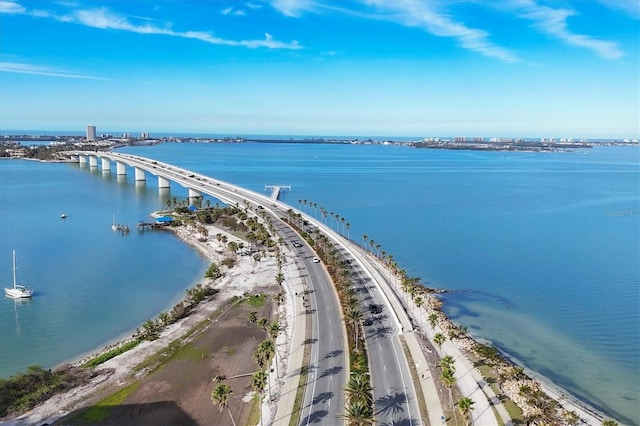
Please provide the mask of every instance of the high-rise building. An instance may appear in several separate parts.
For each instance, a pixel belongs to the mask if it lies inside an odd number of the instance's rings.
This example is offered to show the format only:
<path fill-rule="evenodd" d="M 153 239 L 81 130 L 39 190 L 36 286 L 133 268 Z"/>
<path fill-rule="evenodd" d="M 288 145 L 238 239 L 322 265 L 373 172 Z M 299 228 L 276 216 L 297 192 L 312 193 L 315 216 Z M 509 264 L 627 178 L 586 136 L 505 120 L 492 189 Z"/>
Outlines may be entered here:
<path fill-rule="evenodd" d="M 96 139 L 96 126 L 94 125 L 88 125 L 86 129 L 86 140 L 89 141 L 95 141 Z"/>

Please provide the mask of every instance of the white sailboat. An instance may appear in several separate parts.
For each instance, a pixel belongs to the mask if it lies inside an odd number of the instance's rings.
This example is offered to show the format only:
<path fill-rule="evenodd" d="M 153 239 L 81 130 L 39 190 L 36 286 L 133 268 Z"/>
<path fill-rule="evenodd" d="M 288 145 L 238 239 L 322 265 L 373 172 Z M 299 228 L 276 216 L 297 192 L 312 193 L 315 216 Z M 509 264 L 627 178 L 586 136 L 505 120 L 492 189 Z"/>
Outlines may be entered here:
<path fill-rule="evenodd" d="M 115 212 L 113 215 L 112 230 L 115 231 L 120 231 L 123 233 L 128 233 L 130 230 L 128 225 L 126 225 L 116 224 L 115 217 Z"/>
<path fill-rule="evenodd" d="M 16 279 L 16 257 L 15 250 L 13 250 L 13 288 L 4 288 L 5 294 L 8 297 L 17 299 L 24 298 L 28 298 L 32 297 L 33 289 L 30 289 L 22 285 L 18 285 Z"/>

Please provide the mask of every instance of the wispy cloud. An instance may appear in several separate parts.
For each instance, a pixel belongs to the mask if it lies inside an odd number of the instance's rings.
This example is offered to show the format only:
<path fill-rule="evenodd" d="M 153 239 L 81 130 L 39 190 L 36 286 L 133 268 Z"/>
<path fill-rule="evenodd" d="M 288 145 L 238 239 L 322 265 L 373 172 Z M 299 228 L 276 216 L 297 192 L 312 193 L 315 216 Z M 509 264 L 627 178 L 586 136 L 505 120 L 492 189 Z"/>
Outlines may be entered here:
<path fill-rule="evenodd" d="M 601 3 L 610 8 L 620 10 L 627 13 L 631 16 L 636 19 L 640 19 L 640 2 L 637 0 L 599 0 Z"/>
<path fill-rule="evenodd" d="M 540 5 L 531 0 L 517 0 L 512 3 L 512 7 L 516 8 L 522 18 L 532 21 L 535 28 L 542 32 L 557 38 L 571 45 L 589 49 L 594 51 L 600 56 L 607 59 L 617 59 L 623 56 L 623 52 L 617 47 L 616 43 L 602 40 L 586 35 L 573 33 L 569 28 L 567 22 L 568 18 L 577 14 L 575 11 L 567 9 L 554 9 L 546 6 Z"/>
<path fill-rule="evenodd" d="M 12 73 L 27 74 L 47 76 L 64 78 L 81 79 L 108 80 L 107 78 L 89 75 L 73 73 L 71 72 L 54 68 L 34 65 L 24 63 L 6 62 L 0 62 L 0 72 L 7 72 Z"/>
<path fill-rule="evenodd" d="M 232 15 L 233 16 L 246 16 L 246 12 L 244 10 L 240 9 L 234 9 L 233 7 L 229 7 L 222 10 L 221 13 L 222 14 L 226 16 Z"/>
<path fill-rule="evenodd" d="M 277 10 L 281 13 L 287 16 L 292 17 L 298 17 L 304 12 L 312 12 L 317 10 L 317 2 L 313 0 L 273 0 L 271 3 L 272 7 Z"/>
<path fill-rule="evenodd" d="M 421 28 L 437 37 L 447 37 L 455 39 L 463 48 L 480 53 L 485 56 L 495 58 L 505 62 L 518 62 L 517 56 L 509 50 L 498 45 L 490 40 L 490 34 L 485 30 L 468 27 L 462 22 L 456 20 L 446 13 L 436 8 L 437 2 L 418 2 L 410 0 L 370 0 L 366 2 L 376 8 L 379 17 L 399 23 L 403 25 Z"/>
<path fill-rule="evenodd" d="M 25 12 L 25 8 L 21 5 L 13 2 L 5 1 L 0 1 L 0 13 L 13 14 L 18 14 L 23 13 Z"/>
<path fill-rule="evenodd" d="M 252 48 L 287 49 L 300 49 L 301 47 L 297 41 L 285 42 L 274 39 L 270 34 L 266 33 L 263 40 L 234 40 L 217 37 L 208 32 L 200 31 L 174 31 L 170 23 L 160 26 L 147 22 L 141 24 L 132 22 L 129 18 L 116 13 L 106 8 L 92 9 L 79 9 L 63 15 L 39 11 L 28 11 L 23 8 L 18 12 L 4 12 L 8 13 L 22 13 L 43 18 L 52 18 L 61 22 L 77 24 L 100 29 L 109 29 L 144 34 L 151 34 L 199 40 L 211 44 Z M 2 5 L 3 1 L 0 5 L 0 12 L 4 10 L 19 10 L 21 6 L 16 3 Z M 147 21 L 146 19 L 137 19 Z"/>

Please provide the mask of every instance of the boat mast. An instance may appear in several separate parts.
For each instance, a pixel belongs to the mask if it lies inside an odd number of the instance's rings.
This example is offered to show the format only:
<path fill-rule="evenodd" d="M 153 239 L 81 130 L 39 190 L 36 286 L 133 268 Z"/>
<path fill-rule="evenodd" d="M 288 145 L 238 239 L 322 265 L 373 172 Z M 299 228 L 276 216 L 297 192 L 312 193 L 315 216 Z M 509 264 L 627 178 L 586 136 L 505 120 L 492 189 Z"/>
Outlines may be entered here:
<path fill-rule="evenodd" d="M 15 248 L 13 251 L 13 284 L 14 290 L 16 287 L 16 259 Z"/>

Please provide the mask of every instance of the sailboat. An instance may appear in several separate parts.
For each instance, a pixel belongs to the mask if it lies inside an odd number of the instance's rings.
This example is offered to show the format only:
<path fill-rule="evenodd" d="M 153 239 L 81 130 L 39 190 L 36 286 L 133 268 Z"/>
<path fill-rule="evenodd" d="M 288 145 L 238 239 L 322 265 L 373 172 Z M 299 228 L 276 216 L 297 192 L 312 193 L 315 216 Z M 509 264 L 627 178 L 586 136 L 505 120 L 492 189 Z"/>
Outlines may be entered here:
<path fill-rule="evenodd" d="M 32 297 L 33 289 L 30 289 L 22 285 L 18 285 L 16 281 L 16 257 L 15 250 L 13 250 L 13 288 L 4 288 L 5 294 L 8 297 L 17 299 L 24 298 L 28 298 Z"/>
<path fill-rule="evenodd" d="M 120 231 L 124 233 L 128 233 L 130 231 L 129 226 L 125 224 L 125 225 L 116 224 L 115 219 L 115 212 L 113 215 L 112 230 L 115 231 Z"/>

